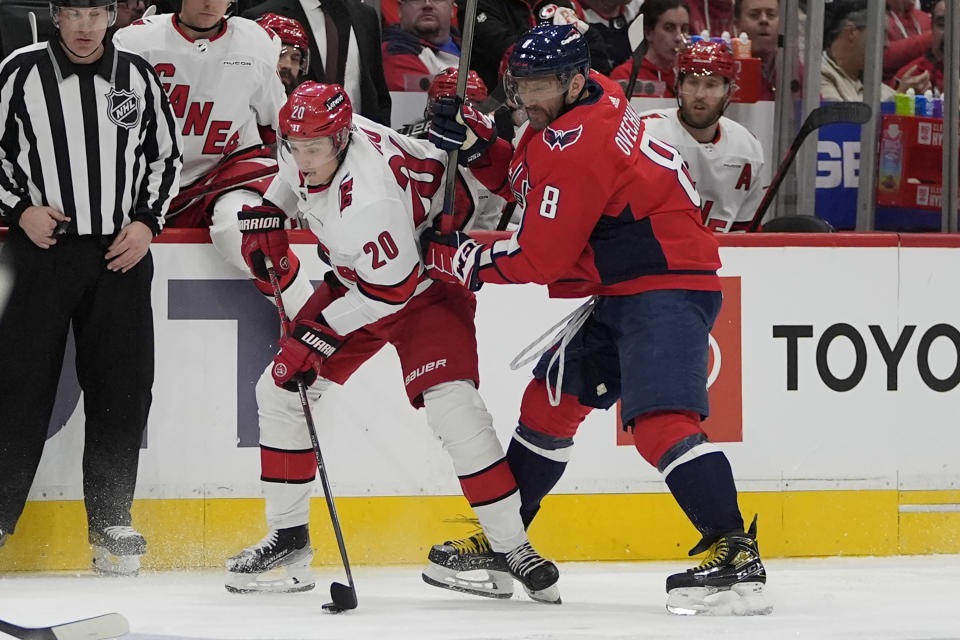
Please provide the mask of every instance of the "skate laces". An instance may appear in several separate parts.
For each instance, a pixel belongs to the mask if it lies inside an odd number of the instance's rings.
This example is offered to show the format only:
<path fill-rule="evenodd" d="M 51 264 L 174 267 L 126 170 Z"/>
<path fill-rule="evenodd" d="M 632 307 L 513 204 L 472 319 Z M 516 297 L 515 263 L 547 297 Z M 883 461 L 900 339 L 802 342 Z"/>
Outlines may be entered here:
<path fill-rule="evenodd" d="M 448 543 L 457 550 L 459 554 L 481 553 L 491 551 L 489 541 L 485 534 L 481 531 L 467 538 L 449 541 Z"/>
<path fill-rule="evenodd" d="M 142 537 L 140 533 L 131 526 L 108 526 L 103 529 L 103 533 L 115 540 L 121 540 L 136 537 Z"/>
<path fill-rule="evenodd" d="M 273 529 L 260 541 L 255 545 L 249 548 L 248 551 L 255 552 L 262 550 L 271 550 L 276 546 L 278 539 L 278 530 Z"/>
<path fill-rule="evenodd" d="M 718 566 L 726 560 L 728 549 L 728 542 L 725 536 L 716 542 L 709 548 L 707 557 L 696 567 L 690 571 L 700 571 Z"/>
<path fill-rule="evenodd" d="M 522 575 L 526 575 L 531 571 L 541 565 L 547 564 L 547 561 L 534 550 L 528 541 L 518 547 L 506 553 L 508 564 L 514 573 Z"/>
<path fill-rule="evenodd" d="M 551 406 L 560 406 L 561 392 L 565 361 L 564 354 L 569 343 L 590 316 L 598 300 L 598 296 L 593 296 L 588 300 L 553 326 L 533 342 L 522 350 L 510 363 L 511 370 L 516 370 L 538 359 L 551 348 L 557 347 L 549 362 L 545 376 L 548 398 Z M 551 386 L 549 380 L 550 371 L 557 366 L 557 380 L 555 386 Z M 548 340 L 547 339 L 556 329 L 561 329 Z M 535 353 L 527 354 L 536 348 Z"/>

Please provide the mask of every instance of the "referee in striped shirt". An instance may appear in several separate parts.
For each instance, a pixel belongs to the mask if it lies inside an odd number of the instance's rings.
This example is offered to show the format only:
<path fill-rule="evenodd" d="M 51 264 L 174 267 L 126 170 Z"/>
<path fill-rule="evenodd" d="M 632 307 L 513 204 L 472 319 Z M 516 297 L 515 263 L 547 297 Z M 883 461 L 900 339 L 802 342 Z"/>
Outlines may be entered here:
<path fill-rule="evenodd" d="M 0 215 L 10 229 L 0 259 L 13 276 L 12 292 L 0 317 L 0 542 L 13 531 L 21 514 L 41 456 L 54 403 L 70 322 L 76 342 L 78 378 L 84 393 L 85 441 L 83 452 L 83 487 L 94 568 L 107 573 L 135 574 L 147 543 L 132 526 L 130 510 L 136 481 L 140 446 L 151 402 L 154 370 L 154 342 L 151 302 L 152 258 L 148 248 L 178 187 L 182 150 L 169 102 L 153 69 L 139 55 L 115 49 L 105 34 L 116 17 L 116 0 L 52 0 L 50 8 L 58 32 L 53 40 L 17 49 L 0 64 Z"/>

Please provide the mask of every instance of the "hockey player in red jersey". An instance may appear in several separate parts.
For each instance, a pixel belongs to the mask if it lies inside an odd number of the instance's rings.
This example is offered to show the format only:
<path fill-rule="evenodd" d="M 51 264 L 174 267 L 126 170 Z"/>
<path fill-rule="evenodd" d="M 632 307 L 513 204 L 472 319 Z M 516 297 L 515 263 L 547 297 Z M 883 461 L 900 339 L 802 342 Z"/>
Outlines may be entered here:
<path fill-rule="evenodd" d="M 565 468 L 572 439 L 580 423 L 593 408 L 608 408 L 620 400 L 622 419 L 643 459 L 658 468 L 678 503 L 702 537 L 690 554 L 709 553 L 698 567 L 667 577 L 668 609 L 680 615 L 712 611 L 717 601 L 740 613 L 769 613 L 763 590 L 766 574 L 757 549 L 755 523 L 745 532 L 731 468 L 724 454 L 709 442 L 699 423 L 708 413 L 707 380 L 708 336 L 721 304 L 718 243 L 700 221 L 700 199 L 677 151 L 649 136 L 617 84 L 589 69 L 589 53 L 580 33 L 569 26 L 545 26 L 528 31 L 511 53 L 505 86 L 512 99 L 525 109 L 531 125 L 521 137 L 508 174 L 523 219 L 511 238 L 484 245 L 462 233 L 426 232 L 421 240 L 430 276 L 477 290 L 482 284 L 543 283 L 553 297 L 593 296 L 571 320 L 558 342 L 542 356 L 523 398 L 519 423 L 506 455 L 520 489 L 524 522 L 529 523 Z M 430 563 L 456 568 L 485 553 L 482 533 L 433 547 Z M 435 126 L 454 144 L 470 136 L 454 104 L 436 109 Z"/>
<path fill-rule="evenodd" d="M 246 273 L 247 269 L 241 255 L 237 213 L 244 205 L 259 205 L 278 164 L 269 146 L 275 141 L 278 112 L 286 97 L 277 69 L 282 41 L 271 31 L 244 17 L 227 16 L 232 0 L 183 0 L 179 13 L 152 15 L 116 32 L 113 40 L 118 47 L 139 53 L 155 68 L 169 97 L 182 134 L 184 155 L 180 194 L 170 205 L 166 226 L 173 228 L 209 228 L 212 243 L 227 263 Z M 293 252 L 287 257 L 292 267 L 283 279 L 284 299 L 299 307 L 313 290 L 306 275 L 299 277 L 298 260 Z M 272 297 L 268 286 L 255 282 L 264 294 Z"/>
<path fill-rule="evenodd" d="M 349 99 L 340 86 L 306 82 L 297 88 L 280 111 L 280 171 L 260 206 L 247 207 L 240 213 L 244 256 L 258 278 L 267 279 L 265 257 L 281 268 L 288 250 L 283 221 L 299 214 L 318 240 L 319 255 L 332 267 L 322 283 L 296 315 L 288 335 L 280 340 L 280 350 L 256 387 L 260 421 L 261 469 L 270 533 L 259 542 L 228 560 L 228 591 L 301 591 L 315 586 L 308 567 L 312 557 L 308 529 L 310 487 L 317 468 L 297 393 L 296 376 L 308 384 L 313 401 L 334 383 L 344 384 L 359 366 L 389 343 L 397 349 L 408 399 L 414 407 L 425 409 L 427 423 L 440 438 L 453 463 L 463 491 L 487 533 L 492 554 L 488 582 L 498 598 L 510 597 L 516 578 L 536 600 L 560 603 L 557 568 L 531 548 L 519 513 L 520 499 L 502 447 L 477 389 L 479 376 L 474 327 L 475 297 L 462 287 L 428 278 L 416 239 L 439 212 L 446 155 L 428 142 L 409 138 L 353 113 Z M 439 568 L 425 577 L 429 583 L 472 593 L 473 587 Z M 272 580 L 262 574 L 284 568 L 287 578 Z M 490 141 L 491 130 L 478 145 Z"/>

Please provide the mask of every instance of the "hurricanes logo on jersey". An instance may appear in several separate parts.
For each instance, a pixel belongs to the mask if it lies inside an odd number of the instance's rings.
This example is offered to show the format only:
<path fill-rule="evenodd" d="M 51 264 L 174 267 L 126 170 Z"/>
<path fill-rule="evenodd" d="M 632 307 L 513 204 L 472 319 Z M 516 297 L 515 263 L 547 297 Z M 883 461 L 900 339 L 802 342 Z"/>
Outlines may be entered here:
<path fill-rule="evenodd" d="M 561 150 L 574 144 L 580 139 L 583 127 L 581 125 L 576 128 L 569 130 L 563 130 L 548 128 L 544 129 L 543 137 L 548 147 L 552 150 Z"/>
<path fill-rule="evenodd" d="M 141 116 L 140 97 L 132 91 L 127 90 L 119 91 L 112 87 L 106 95 L 107 101 L 107 114 L 109 118 L 115 125 L 128 129 L 132 129 L 139 124 Z"/>

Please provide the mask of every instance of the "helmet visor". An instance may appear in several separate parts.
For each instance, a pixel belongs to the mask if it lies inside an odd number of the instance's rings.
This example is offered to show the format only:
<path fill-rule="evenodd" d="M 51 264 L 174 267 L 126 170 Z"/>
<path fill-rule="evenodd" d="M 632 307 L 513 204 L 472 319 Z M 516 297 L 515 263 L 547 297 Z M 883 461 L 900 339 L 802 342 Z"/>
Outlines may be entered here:
<path fill-rule="evenodd" d="M 303 173 L 310 173 L 336 159 L 339 153 L 334 137 L 330 136 L 318 136 L 320 137 L 304 138 L 278 137 L 280 159 L 293 164 Z"/>
<path fill-rule="evenodd" d="M 724 97 L 728 93 L 729 86 L 728 82 L 722 77 L 714 75 L 701 75 L 691 73 L 684 75 L 679 87 L 679 92 L 686 100 L 692 100 L 701 97 L 712 99 L 716 99 Z"/>
<path fill-rule="evenodd" d="M 63 23 L 81 29 L 90 29 L 94 30 L 105 29 L 115 24 L 117 16 L 117 6 L 115 2 L 105 4 L 93 2 L 87 3 L 77 3 L 72 6 L 51 5 L 51 14 L 54 24 L 59 28 Z"/>
<path fill-rule="evenodd" d="M 517 77 L 508 71 L 504 76 L 503 81 L 507 98 L 510 103 L 518 107 L 546 102 L 566 93 L 570 84 L 569 77 L 562 81 L 557 75 L 550 75 L 526 77 L 527 76 Z"/>

